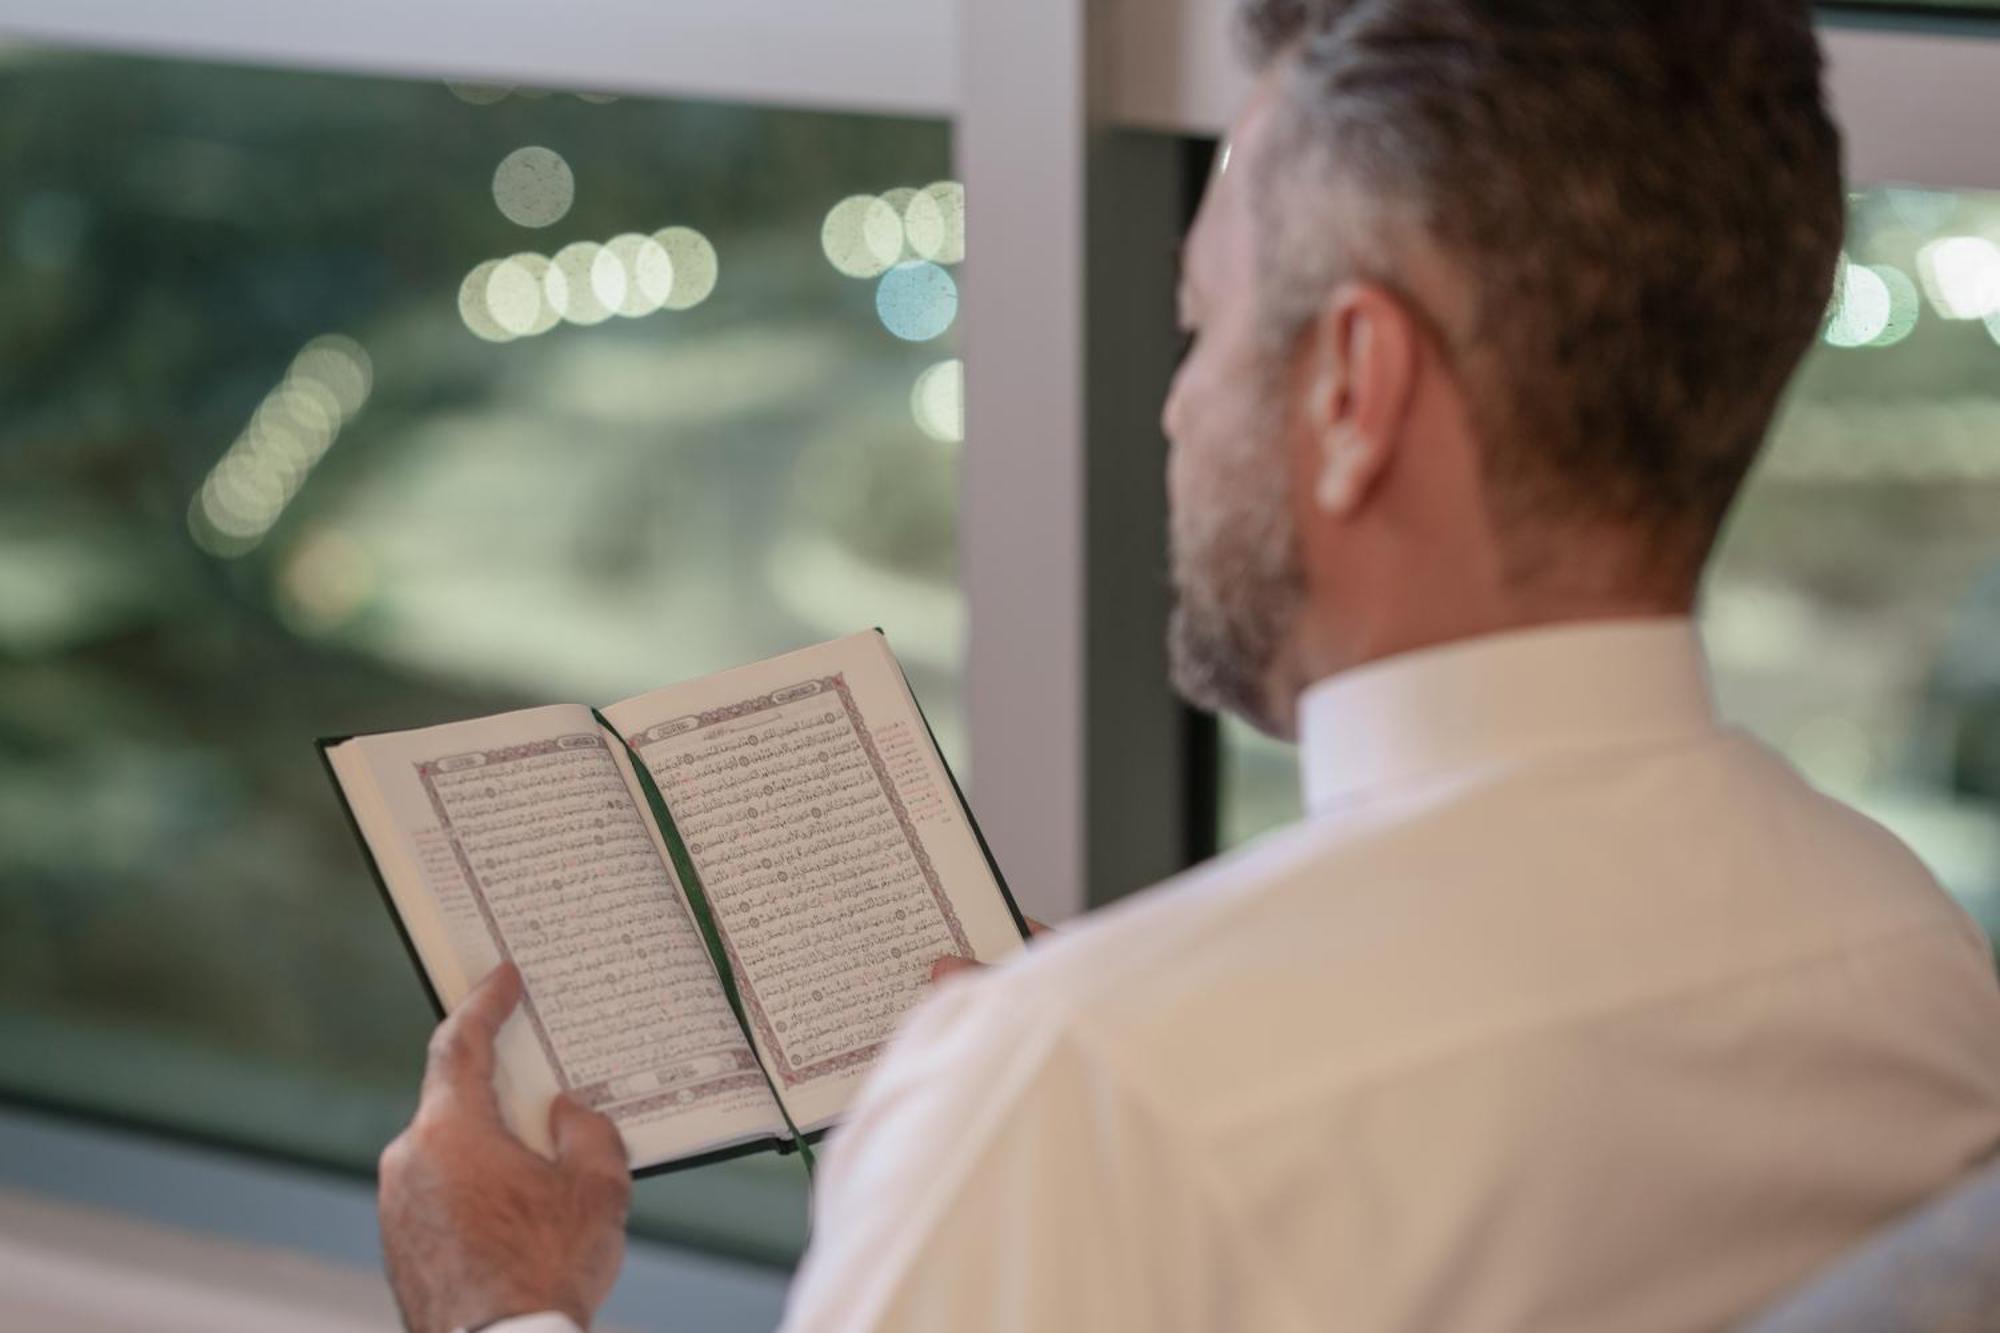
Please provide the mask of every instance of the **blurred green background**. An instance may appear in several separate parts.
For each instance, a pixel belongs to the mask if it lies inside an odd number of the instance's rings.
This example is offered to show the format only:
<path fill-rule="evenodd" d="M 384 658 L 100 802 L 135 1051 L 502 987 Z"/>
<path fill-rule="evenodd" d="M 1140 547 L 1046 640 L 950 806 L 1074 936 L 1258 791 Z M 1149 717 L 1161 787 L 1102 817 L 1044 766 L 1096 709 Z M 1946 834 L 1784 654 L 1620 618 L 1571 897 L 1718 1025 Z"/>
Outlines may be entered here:
<path fill-rule="evenodd" d="M 913 404 L 918 377 L 953 358 L 952 333 L 906 342 L 883 326 L 875 282 L 835 270 L 821 229 L 841 198 L 926 186 L 948 175 L 949 135 L 941 124 L 6 49 L 0 58 L 0 823 L 0 1091 L 348 1168 L 365 1168 L 410 1110 L 430 1014 L 312 751 L 315 736 L 397 728 L 559 700 L 596 704 L 875 624 L 887 629 L 949 753 L 961 763 L 959 604 L 954 569 L 955 425 L 950 368 Z M 714 247 L 720 278 L 700 304 L 585 324 L 540 312 L 546 331 L 494 342 L 490 312 L 464 307 L 468 275 L 486 260 L 691 227 Z M 781 1262 L 802 1242 L 805 1206 L 796 1164 L 772 1159 L 706 1169 L 640 1189 L 640 1230 Z M 524 145 L 551 149 L 568 167 L 571 197 L 529 197 L 546 227 L 511 222 L 499 164 Z M 858 266 L 919 262 L 893 208 L 888 252 Z"/>

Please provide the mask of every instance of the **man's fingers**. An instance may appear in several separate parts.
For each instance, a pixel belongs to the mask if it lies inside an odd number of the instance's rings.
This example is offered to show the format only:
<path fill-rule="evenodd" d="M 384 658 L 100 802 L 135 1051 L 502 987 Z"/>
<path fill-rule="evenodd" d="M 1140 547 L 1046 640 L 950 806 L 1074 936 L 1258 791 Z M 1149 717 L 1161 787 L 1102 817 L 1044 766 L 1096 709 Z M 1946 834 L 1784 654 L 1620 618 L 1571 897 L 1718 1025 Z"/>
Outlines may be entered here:
<path fill-rule="evenodd" d="M 509 960 L 496 965 L 469 993 L 451 1017 L 484 1029 L 489 1040 L 511 1014 L 522 994 L 522 982 L 518 968 Z"/>
<path fill-rule="evenodd" d="M 930 980 L 934 983 L 960 973 L 977 970 L 986 966 L 975 959 L 958 955 L 947 955 L 936 960 L 931 966 Z M 1051 933 L 1052 928 L 1032 918 L 1023 917 L 1032 936 L 1039 936 Z"/>
<path fill-rule="evenodd" d="M 503 962 L 485 977 L 435 1030 L 430 1044 L 422 1097 L 427 1106 L 446 1099 L 462 1108 L 487 1112 L 497 1117 L 499 1112 L 492 1081 L 495 1037 L 520 1000 L 522 988 L 519 972 L 511 962 Z"/>
<path fill-rule="evenodd" d="M 555 1098 L 550 1108 L 550 1131 L 558 1163 L 579 1175 L 613 1184 L 621 1202 L 629 1193 L 629 1159 L 622 1137 L 614 1122 L 607 1117 L 586 1107 L 566 1092 Z"/>
<path fill-rule="evenodd" d="M 948 955 L 938 959 L 932 964 L 930 976 L 933 983 L 956 974 L 975 970 L 982 965 L 975 961 L 958 955 Z"/>

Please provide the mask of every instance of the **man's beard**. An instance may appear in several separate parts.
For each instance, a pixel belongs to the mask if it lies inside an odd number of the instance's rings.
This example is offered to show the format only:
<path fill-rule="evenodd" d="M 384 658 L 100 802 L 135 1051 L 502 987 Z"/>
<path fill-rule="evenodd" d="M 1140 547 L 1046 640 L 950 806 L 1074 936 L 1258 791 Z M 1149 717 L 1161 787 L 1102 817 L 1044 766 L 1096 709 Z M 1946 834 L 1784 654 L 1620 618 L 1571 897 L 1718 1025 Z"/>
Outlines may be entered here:
<path fill-rule="evenodd" d="M 1256 416 L 1232 442 L 1231 456 L 1210 473 L 1221 479 L 1214 494 L 1186 501 L 1190 511 L 1172 516 L 1172 568 L 1176 602 L 1169 629 L 1170 664 L 1176 689 L 1195 707 L 1234 713 L 1268 731 L 1278 715 L 1270 696 L 1272 670 L 1304 597 L 1304 575 L 1291 505 L 1290 472 L 1284 453 L 1284 422 L 1279 392 L 1264 392 Z"/>

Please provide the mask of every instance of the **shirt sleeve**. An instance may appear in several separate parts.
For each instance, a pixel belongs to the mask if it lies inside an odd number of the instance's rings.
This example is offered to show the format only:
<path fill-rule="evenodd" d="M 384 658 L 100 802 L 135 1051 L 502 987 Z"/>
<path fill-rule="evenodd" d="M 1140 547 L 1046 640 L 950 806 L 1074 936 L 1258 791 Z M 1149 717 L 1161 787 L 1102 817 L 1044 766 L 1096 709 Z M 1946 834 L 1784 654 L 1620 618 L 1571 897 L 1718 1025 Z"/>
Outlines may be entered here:
<path fill-rule="evenodd" d="M 1054 1328 L 1195 1327 L 1216 1310 L 1203 1292 L 1218 1241 L 1204 1199 L 1190 1187 L 1165 1125 L 1121 1088 L 1112 1070 L 1058 1013 L 1041 1012 L 999 976 L 955 980 L 916 1014 L 868 1083 L 824 1160 L 817 1187 L 813 1241 L 790 1295 L 785 1333 L 899 1333 L 948 1328 L 960 1333 L 1017 1333 Z"/>
<path fill-rule="evenodd" d="M 507 1318 L 482 1327 L 477 1333 L 582 1333 L 572 1321 L 561 1313 L 545 1312 Z"/>

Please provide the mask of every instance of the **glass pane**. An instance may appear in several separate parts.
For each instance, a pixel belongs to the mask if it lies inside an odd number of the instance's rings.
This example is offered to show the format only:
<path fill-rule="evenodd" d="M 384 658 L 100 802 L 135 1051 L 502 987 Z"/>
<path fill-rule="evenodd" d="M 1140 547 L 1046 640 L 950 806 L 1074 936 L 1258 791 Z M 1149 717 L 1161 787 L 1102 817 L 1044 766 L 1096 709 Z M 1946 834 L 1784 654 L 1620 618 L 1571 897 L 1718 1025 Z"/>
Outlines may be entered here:
<path fill-rule="evenodd" d="M 1705 597 L 1703 622 L 1724 714 L 1782 751 L 1815 782 L 1897 831 L 1996 938 L 2000 938 L 2000 195 L 1888 189 L 1854 195 L 1849 251 L 1822 340 L 1803 366 L 1772 440 L 1731 522 Z M 1224 730 L 1222 837 L 1231 846 L 1299 815 L 1294 752 L 1232 725 Z"/>
<path fill-rule="evenodd" d="M 862 627 L 886 627 L 950 756 L 963 764 L 954 500 L 960 381 L 951 343 L 963 219 L 944 124 L 7 49 L 0 85 L 0 341 L 0 1025 L 0 1091 L 360 1168 L 408 1113 L 430 1016 L 310 746 L 315 736 L 402 727 L 552 701 L 601 702 Z M 804 1223 L 797 1165 L 769 1159 L 711 1168 L 639 1191 L 641 1225 L 780 1261 L 797 1250 Z"/>
<path fill-rule="evenodd" d="M 1785 753 L 1813 781 L 1897 831 L 1993 935 L 2000 932 L 2000 404 L 2000 196 L 1883 189 L 1854 196 L 1848 258 L 1822 341 L 1801 372 L 1787 410 L 1730 526 L 1706 599 L 1704 622 L 1724 712 Z"/>
<path fill-rule="evenodd" d="M 1298 820 L 1302 813 L 1296 746 L 1268 738 L 1233 716 L 1221 718 L 1219 750 L 1222 770 L 1218 787 L 1220 800 L 1218 844 L 1223 849 L 1234 848 L 1260 835 Z"/>

